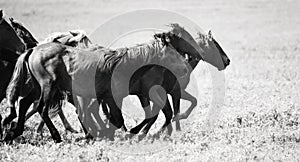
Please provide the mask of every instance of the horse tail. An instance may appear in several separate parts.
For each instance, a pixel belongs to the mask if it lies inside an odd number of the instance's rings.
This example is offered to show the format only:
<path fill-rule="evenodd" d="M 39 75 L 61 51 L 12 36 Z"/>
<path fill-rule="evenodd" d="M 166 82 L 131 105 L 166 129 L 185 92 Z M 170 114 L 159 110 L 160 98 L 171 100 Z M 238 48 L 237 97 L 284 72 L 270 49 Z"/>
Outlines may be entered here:
<path fill-rule="evenodd" d="M 21 88 L 23 88 L 26 80 L 28 79 L 28 74 L 27 62 L 28 58 L 33 51 L 33 49 L 30 49 L 26 51 L 26 52 L 19 56 L 19 58 L 18 58 L 15 66 L 13 75 L 9 84 L 7 88 L 7 92 L 6 96 L 9 106 L 13 106 L 14 102 L 17 100 L 20 95 Z"/>
<path fill-rule="evenodd" d="M 58 113 L 59 112 L 63 110 L 61 109 L 65 102 L 67 98 L 67 96 L 66 92 L 63 92 L 59 90 L 57 90 L 54 95 L 52 99 L 52 100 L 49 110 L 49 116 L 50 118 L 54 118 Z"/>

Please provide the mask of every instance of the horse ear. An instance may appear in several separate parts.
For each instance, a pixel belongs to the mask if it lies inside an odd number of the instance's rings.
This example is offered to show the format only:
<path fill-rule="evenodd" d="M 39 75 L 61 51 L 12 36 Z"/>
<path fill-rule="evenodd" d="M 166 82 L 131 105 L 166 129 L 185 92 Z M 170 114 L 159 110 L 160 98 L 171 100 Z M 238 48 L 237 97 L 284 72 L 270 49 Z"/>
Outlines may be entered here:
<path fill-rule="evenodd" d="M 1 8 L 0 13 L 0 18 L 4 17 L 3 16 L 3 10 Z"/>
<path fill-rule="evenodd" d="M 160 39 L 163 44 L 164 45 L 168 45 L 166 44 L 170 42 L 170 40 L 166 33 L 156 33 L 158 34 L 154 34 L 154 38 L 156 39 Z"/>
<path fill-rule="evenodd" d="M 211 41 L 213 38 L 212 33 L 210 29 L 208 32 L 208 37 Z"/>

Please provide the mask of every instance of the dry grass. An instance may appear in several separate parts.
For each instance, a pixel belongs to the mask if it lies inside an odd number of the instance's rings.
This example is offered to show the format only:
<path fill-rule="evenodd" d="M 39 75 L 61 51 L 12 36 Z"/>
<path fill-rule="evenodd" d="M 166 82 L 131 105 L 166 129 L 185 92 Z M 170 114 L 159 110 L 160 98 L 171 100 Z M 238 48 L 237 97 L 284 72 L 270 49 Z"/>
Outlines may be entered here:
<path fill-rule="evenodd" d="M 78 28 L 91 32 L 106 19 L 114 15 L 130 10 L 145 8 L 160 8 L 173 10 L 193 19 L 204 29 L 212 29 L 217 39 L 231 59 L 231 64 L 226 71 L 226 89 L 225 104 L 219 112 L 219 119 L 216 124 L 215 129 L 211 132 L 203 131 L 211 98 L 211 86 L 210 75 L 204 63 L 199 64 L 195 72 L 196 79 L 200 90 L 197 107 L 189 119 L 182 121 L 182 132 L 175 132 L 171 138 L 162 138 L 152 141 L 150 137 L 140 142 L 124 140 L 121 131 L 115 141 L 98 140 L 89 143 L 81 139 L 84 133 L 74 134 L 65 133 L 59 120 L 54 121 L 65 140 L 59 144 L 53 144 L 49 133 L 45 133 L 43 139 L 33 132 L 40 117 L 36 116 L 26 123 L 26 129 L 23 135 L 11 146 L 0 144 L 0 161 L 69 161 L 73 160 L 80 161 L 135 161 L 145 160 L 150 161 L 232 161 L 255 161 L 259 160 L 266 161 L 280 160 L 285 161 L 300 161 L 300 106 L 299 101 L 300 81 L 300 18 L 300 2 L 295 0 L 277 1 L 266 0 L 262 1 L 240 1 L 234 0 L 224 1 L 218 0 L 206 1 L 136 1 L 128 0 L 124 1 L 90 0 L 84 2 L 74 1 L 22 1 L 8 1 L 0 0 L 0 5 L 8 15 L 14 17 L 24 23 L 40 41 L 48 34 L 52 32 Z M 72 108 L 67 111 L 68 117 L 78 131 L 80 127 Z M 154 128 L 158 128 L 162 123 L 163 118 L 161 116 Z M 2 112 L 6 112 L 4 102 Z M 130 120 L 126 123 L 131 126 Z"/>

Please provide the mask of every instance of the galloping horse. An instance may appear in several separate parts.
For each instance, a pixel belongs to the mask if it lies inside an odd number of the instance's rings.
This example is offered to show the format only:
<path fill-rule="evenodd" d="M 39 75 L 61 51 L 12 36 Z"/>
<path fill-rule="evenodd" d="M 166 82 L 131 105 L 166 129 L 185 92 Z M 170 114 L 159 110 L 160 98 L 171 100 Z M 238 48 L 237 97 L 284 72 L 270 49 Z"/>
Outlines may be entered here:
<path fill-rule="evenodd" d="M 90 41 L 84 33 L 86 32 L 79 30 L 70 30 L 72 31 L 61 33 L 53 33 L 48 36 L 42 43 L 53 42 L 57 42 L 71 46 L 78 47 L 83 47 L 87 48 L 89 45 Z M 38 43 L 38 42 L 26 28 L 19 22 L 12 18 L 9 18 L 12 27 L 15 31 L 17 35 L 26 44 L 27 49 L 28 49 L 35 47 Z M 4 75 L 4 77 L 7 81 L 9 83 L 10 78 L 13 73 L 14 64 L 8 63 L 6 63 L 8 67 L 4 69 L 3 70 L 1 66 L 1 72 L 9 73 L 11 75 Z M 59 111 L 58 114 L 60 117 L 66 129 L 67 130 L 71 132 L 76 132 L 78 131 L 74 130 L 66 119 L 62 111 Z M 10 109 L 11 107 L 11 112 L 9 116 L 4 119 L 3 123 L 4 126 L 8 125 L 16 116 L 15 108 L 14 107 L 9 105 Z M 8 84 L 2 84 L 1 85 L 1 89 L 4 92 L 3 97 L 4 99 L 6 89 L 7 89 Z M 34 106 L 32 111 L 26 116 L 26 120 L 36 112 L 35 106 Z M 38 126 L 38 131 L 42 131 L 41 130 L 43 124 L 40 124 L 39 128 Z M 10 102 L 7 103 L 10 104 Z M 1 63 L 3 62 L 2 60 Z"/>
<path fill-rule="evenodd" d="M 172 96 L 174 111 L 174 119 L 172 119 L 176 121 L 176 128 L 180 129 L 179 119 L 185 119 L 189 116 L 193 109 L 197 104 L 197 99 L 185 91 L 190 79 L 190 75 L 192 71 L 197 65 L 200 60 L 202 60 L 214 66 L 219 70 L 223 70 L 229 65 L 230 61 L 226 54 L 218 43 L 212 36 L 210 30 L 207 35 L 198 32 L 197 45 L 193 44 L 193 41 L 188 41 L 192 47 L 183 47 L 179 48 L 178 42 L 180 42 L 179 39 L 185 38 L 191 38 L 190 34 L 183 28 L 176 24 L 171 24 L 172 30 L 164 33 L 156 34 L 156 37 L 161 38 L 163 42 L 167 42 L 173 45 L 177 51 L 183 55 L 186 53 L 180 49 L 189 49 L 193 47 L 199 52 L 196 57 L 192 55 L 188 55 L 188 61 L 190 69 L 188 75 L 185 75 L 185 77 L 177 78 L 172 75 L 167 69 L 164 74 L 164 78 L 167 82 L 161 86 Z M 145 120 L 134 128 L 132 128 L 130 132 L 135 134 L 139 132 L 143 127 L 143 126 L 147 124 L 143 131 L 144 134 L 148 132 L 151 126 L 156 120 L 158 115 L 156 115 L 150 118 L 146 116 Z M 182 114 L 178 114 L 179 110 L 180 98 L 190 101 L 192 103 L 190 107 Z M 164 111 L 165 116 L 170 116 L 171 112 L 170 108 Z M 154 112 L 151 114 L 157 114 L 158 109 L 154 106 L 153 109 Z M 145 103 L 150 103 L 146 99 Z M 178 88 L 180 88 L 179 94 L 178 92 Z M 182 43 L 181 43 L 181 45 L 187 45 Z M 179 78 L 178 82 L 175 81 Z M 170 135 L 170 129 L 168 129 Z M 178 83 L 180 84 L 178 87 Z"/>
<path fill-rule="evenodd" d="M 1 78 L 0 83 L 0 103 L 5 97 L 5 93 L 11 77 L 12 75 L 15 63 L 20 53 L 24 52 L 25 48 L 26 48 L 24 43 L 22 41 L 16 34 L 12 27 L 6 21 L 3 16 L 3 12 L 4 11 L 0 10 L 0 74 Z M 2 130 L 1 123 L 2 119 L 1 114 L 0 117 L 0 136 L 1 138 Z"/>

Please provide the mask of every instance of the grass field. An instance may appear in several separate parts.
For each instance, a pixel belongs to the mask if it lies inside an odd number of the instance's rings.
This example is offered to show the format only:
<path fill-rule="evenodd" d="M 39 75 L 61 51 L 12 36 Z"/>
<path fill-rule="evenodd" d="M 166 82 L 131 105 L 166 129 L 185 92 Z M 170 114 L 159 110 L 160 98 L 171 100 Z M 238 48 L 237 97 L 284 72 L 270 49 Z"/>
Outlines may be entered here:
<path fill-rule="evenodd" d="M 61 1 L 57 0 L 52 1 L 48 0 L 41 1 L 33 0 L 0 0 L 0 8 L 4 9 L 7 18 L 11 16 L 25 24 L 39 41 L 44 39 L 49 33 L 74 29 L 82 29 L 90 33 L 106 20 L 115 15 L 138 9 L 148 8 L 169 9 L 190 18 L 206 31 L 210 29 L 231 60 L 230 66 L 225 70 L 226 88 L 224 105 L 217 113 L 218 118 L 212 131 L 206 131 L 205 126 L 212 96 L 212 84 L 207 64 L 202 62 L 196 67 L 194 84 L 199 85 L 198 104 L 188 120 L 182 120 L 182 132 L 174 132 L 170 138 L 161 138 L 153 141 L 150 137 L 138 142 L 134 140 L 124 140 L 121 130 L 115 141 L 99 140 L 87 142 L 83 139 L 84 133 L 73 134 L 65 132 L 60 120 L 55 118 L 55 124 L 64 139 L 62 143 L 56 144 L 52 141 L 49 131 L 45 130 L 43 138 L 36 134 L 35 130 L 40 118 L 37 114 L 27 122 L 24 134 L 16 140 L 13 145 L 0 144 L 0 161 L 122 161 L 249 161 L 300 161 L 300 42 L 300 1 L 292 0 L 273 1 L 269 0 L 255 0 L 251 1 L 237 0 L 196 0 L 178 1 L 164 0 L 140 1 L 126 0 L 122 1 L 114 0 Z M 65 108 L 67 116 L 76 129 L 81 130 L 76 118 L 75 109 L 67 107 L 70 109 Z M 134 117 L 138 120 L 143 118 L 142 110 L 132 111 Z M 161 115 L 158 121 L 154 126 L 154 131 L 161 126 L 164 119 Z M 3 101 L 0 113 L 5 114 L 9 113 Z M 182 102 L 182 111 L 189 103 Z M 127 120 L 127 125 L 132 126 L 133 120 Z"/>

